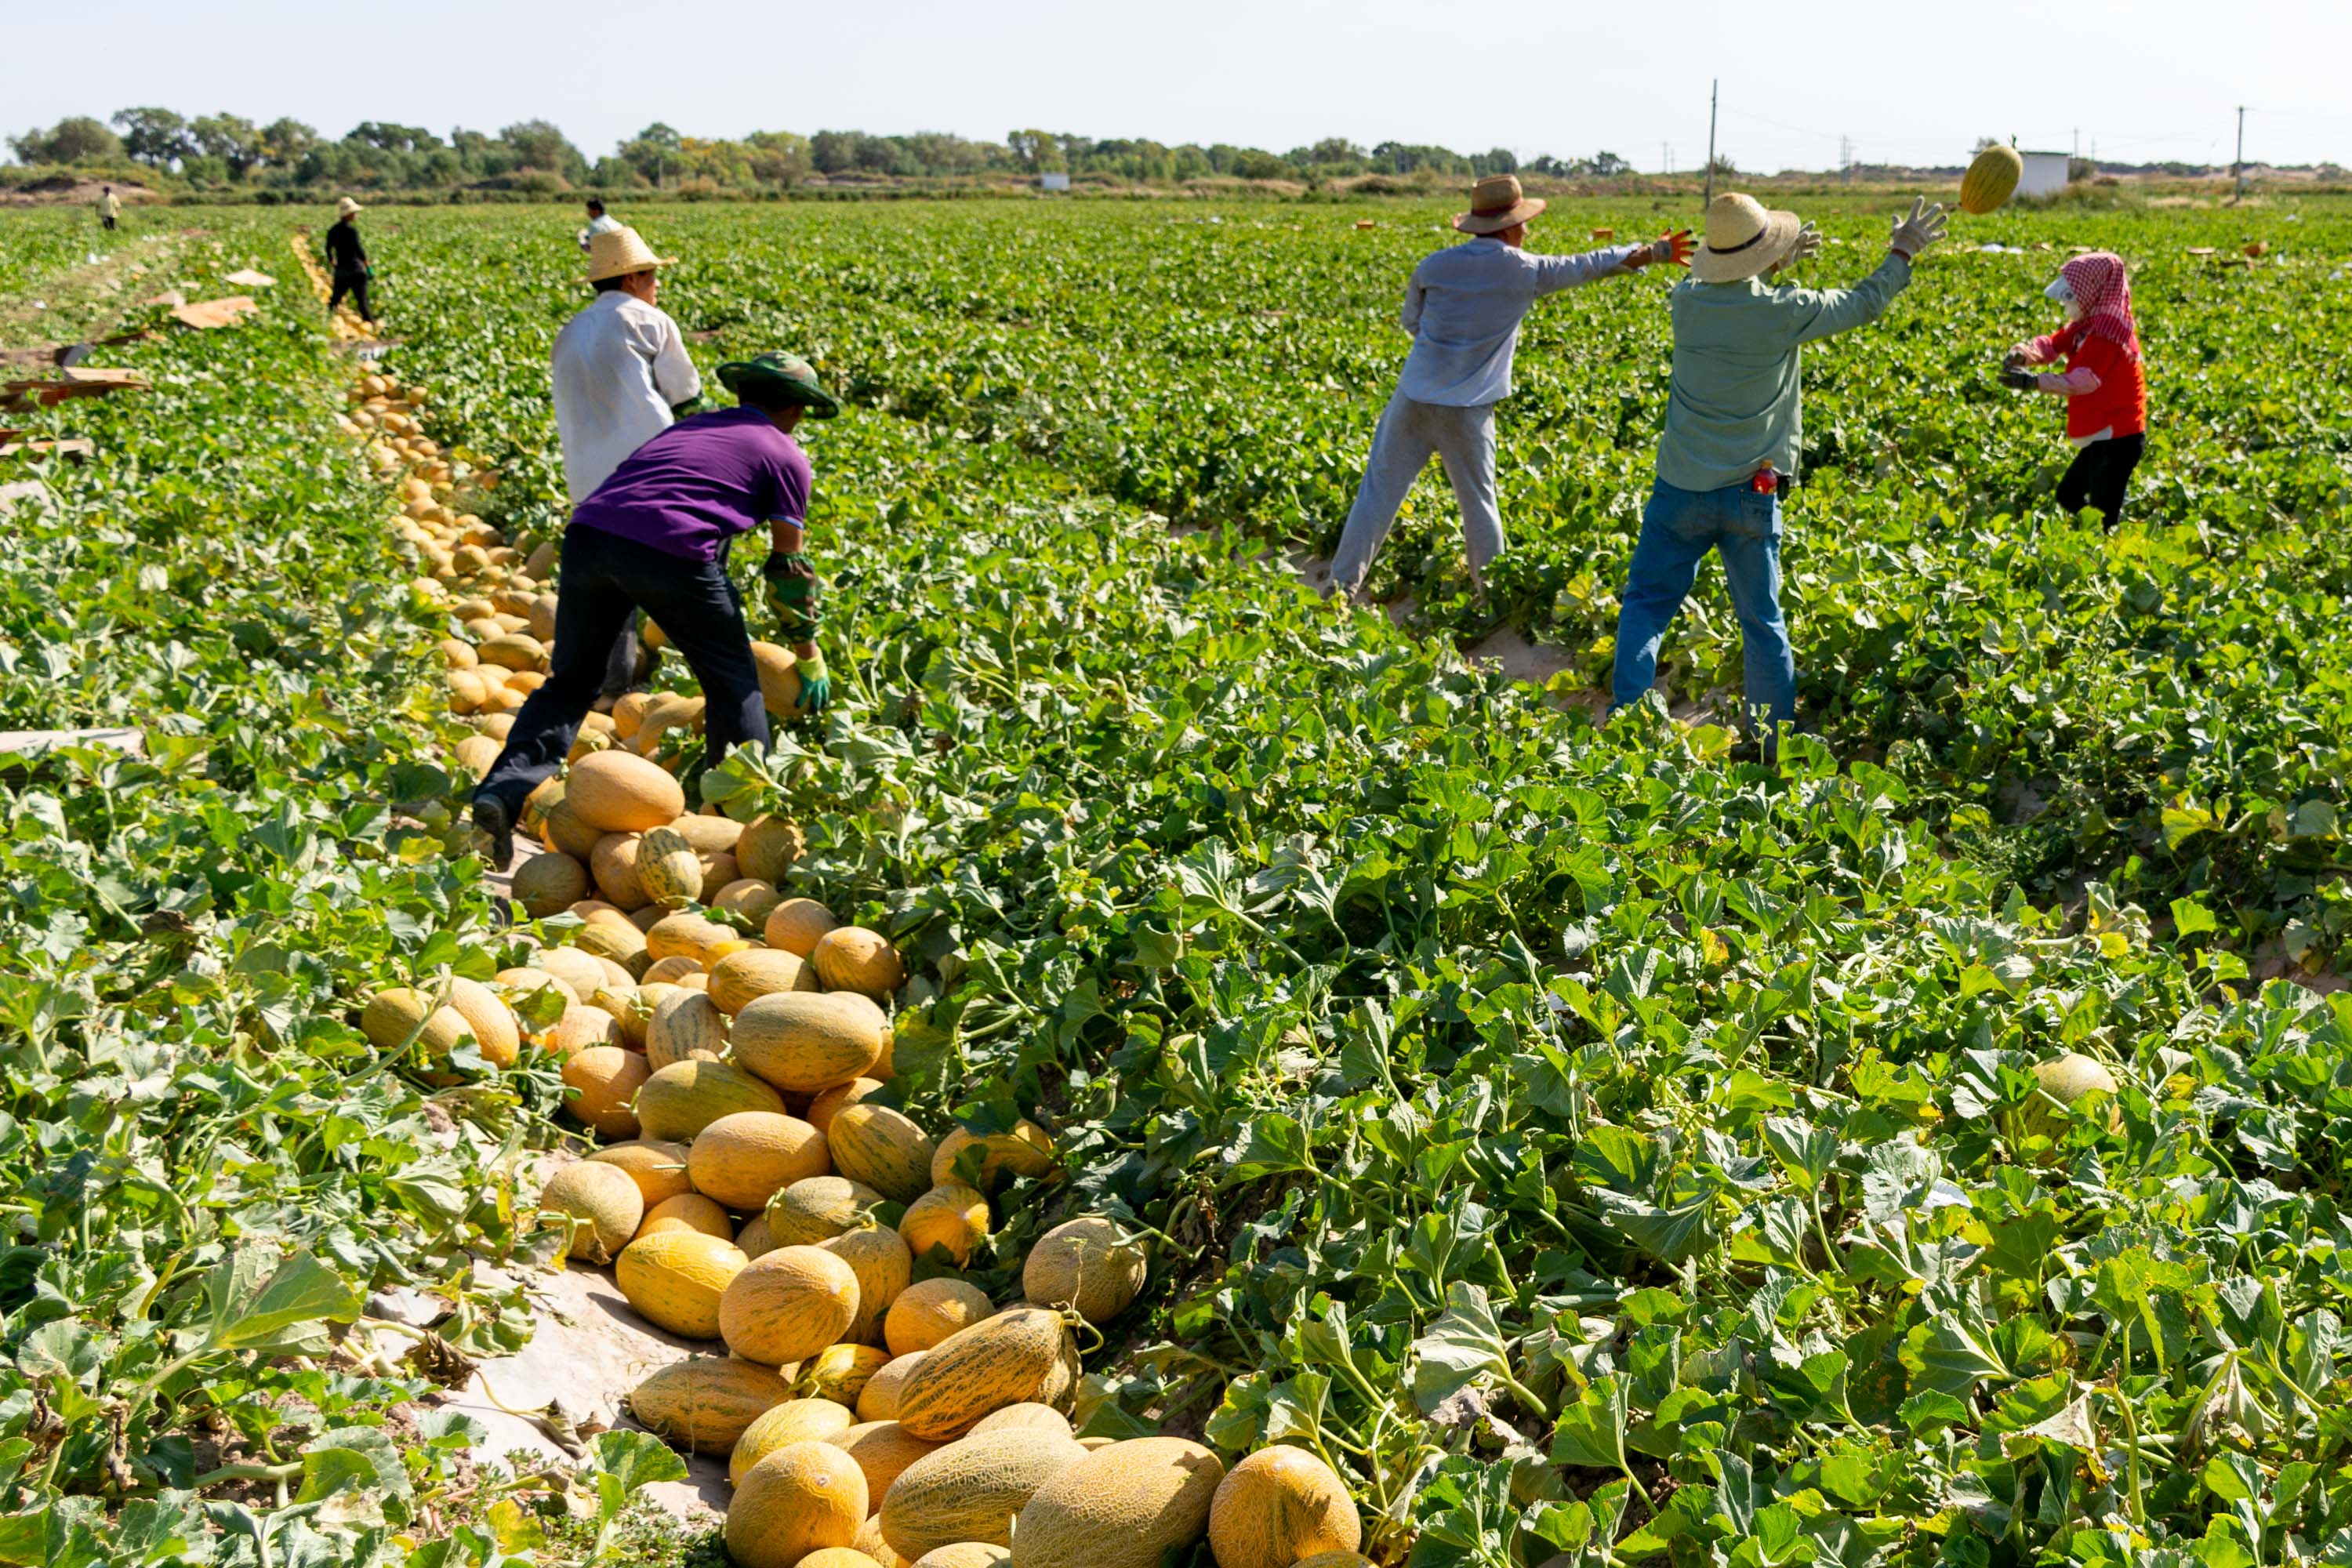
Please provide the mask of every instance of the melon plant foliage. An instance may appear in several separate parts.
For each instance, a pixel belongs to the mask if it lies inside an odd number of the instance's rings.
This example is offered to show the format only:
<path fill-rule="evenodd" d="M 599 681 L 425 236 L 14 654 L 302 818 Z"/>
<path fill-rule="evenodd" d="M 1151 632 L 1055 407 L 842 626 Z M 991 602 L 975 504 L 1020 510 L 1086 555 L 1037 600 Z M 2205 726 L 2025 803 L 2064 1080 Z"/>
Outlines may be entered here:
<path fill-rule="evenodd" d="M 659 208 L 665 300 L 708 364 L 781 344 L 805 353 L 852 406 L 809 433 L 839 708 L 700 781 L 736 816 L 788 812 L 810 838 L 792 888 L 893 939 L 909 964 L 892 1042 L 905 1104 L 985 1132 L 1049 1115 L 1065 1180 L 1013 1180 L 976 1275 L 1011 1300 L 1028 1247 L 1065 1218 L 1106 1214 L 1155 1233 L 1154 1269 L 1080 1395 L 1083 1432 L 1197 1434 L 1224 1456 L 1297 1442 L 1348 1481 L 1382 1564 L 2253 1563 L 2352 1552 L 2342 1142 L 2352 1127 L 2352 1003 L 2323 984 L 2343 943 L 2352 395 L 2328 358 L 2352 333 L 2347 209 L 2322 197 L 2251 214 L 2076 208 L 1964 220 L 1963 237 L 2051 251 L 1936 254 L 1877 331 L 1808 352 L 1808 481 L 1790 509 L 1790 612 L 1817 727 L 1767 765 L 1715 723 L 1738 633 L 1715 586 L 1675 627 L 1665 679 L 1700 721 L 1591 720 L 1665 384 L 1664 318 L 1652 280 L 1562 296 L 1532 318 L 1501 440 L 1512 553 L 1475 603 L 1439 488 L 1420 489 L 1374 579 L 1417 602 L 1412 625 L 1327 608 L 1260 558 L 1269 543 L 1329 547 L 1399 357 L 1394 296 L 1441 215 L 1418 205 L 1231 205 Z M 45 472 L 60 510 L 20 516 L 0 599 L 0 716 L 7 726 L 135 724 L 147 756 L 72 752 L 13 782 L 0 866 L 7 1092 L 0 1125 L 0 1562 L 167 1562 L 191 1538 L 226 1562 L 398 1559 L 394 1535 L 455 1488 L 462 1420 L 393 1443 L 385 1412 L 426 1392 L 420 1372 L 336 1362 L 370 1291 L 405 1283 L 455 1293 L 454 1348 L 491 1355 L 527 1331 L 520 1300 L 465 1285 L 471 1255 L 527 1263 L 555 1247 L 486 1149 L 555 1137 L 546 1060 L 434 1088 L 348 1023 L 373 988 L 507 963 L 439 766 L 430 626 L 389 545 L 386 500 L 331 431 L 343 381 L 309 301 L 279 296 L 250 327 L 121 350 L 156 391 L 73 411 L 101 458 Z M 525 209 L 401 215 L 399 374 L 435 390 L 434 432 L 509 473 L 496 521 L 523 535 L 561 520 L 543 358 L 577 295 L 567 229 Z M 2001 348 L 2051 323 L 2040 287 L 2075 243 L 2132 259 L 2160 426 L 2121 532 L 2055 515 L 2056 414 L 1990 384 Z M 1885 219 L 1863 199 L 1822 205 L 1822 283 L 1864 271 Z M 1565 652 L 1548 692 L 1458 656 L 1502 624 Z M 223 271 L 284 252 L 283 220 L 224 214 L 187 260 Z M 2117 1087 L 2056 1110 L 2032 1068 L 2070 1050 L 2101 1060 Z M 412 1561 L 488 1562 L 488 1514 L 440 1522 Z M 1664 221 L 1644 204 L 1574 204 L 1538 240 Z M 614 1510 L 659 1459 L 616 1445 L 583 1491 Z M 2252 228 L 2273 247 L 2255 268 L 2189 256 Z M 230 1465 L 268 1479 L 224 1501 Z"/>

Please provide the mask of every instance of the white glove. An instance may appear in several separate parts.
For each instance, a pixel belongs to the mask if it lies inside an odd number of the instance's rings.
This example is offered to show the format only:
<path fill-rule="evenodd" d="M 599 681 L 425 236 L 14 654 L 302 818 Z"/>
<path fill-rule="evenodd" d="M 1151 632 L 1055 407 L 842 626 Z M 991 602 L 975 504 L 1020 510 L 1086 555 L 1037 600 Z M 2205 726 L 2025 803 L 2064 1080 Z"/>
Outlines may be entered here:
<path fill-rule="evenodd" d="M 1824 237 L 1815 224 L 1808 219 L 1801 227 L 1780 266 L 1784 268 L 1796 266 L 1818 254 L 1824 246 Z"/>
<path fill-rule="evenodd" d="M 1895 221 L 1889 247 L 1910 261 L 1946 235 L 1948 221 L 1941 203 L 1929 204 L 1923 198 L 1916 198 L 1909 216 Z"/>

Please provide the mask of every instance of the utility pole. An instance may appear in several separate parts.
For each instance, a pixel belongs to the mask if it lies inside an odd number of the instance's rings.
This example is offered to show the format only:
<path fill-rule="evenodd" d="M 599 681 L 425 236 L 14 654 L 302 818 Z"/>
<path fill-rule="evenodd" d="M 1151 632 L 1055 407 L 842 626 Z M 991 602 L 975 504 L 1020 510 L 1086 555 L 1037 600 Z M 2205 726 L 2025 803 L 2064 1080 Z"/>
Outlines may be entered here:
<path fill-rule="evenodd" d="M 1850 135 L 1841 135 L 1841 167 L 1844 183 L 1852 184 L 1853 167 L 1853 144 Z"/>
<path fill-rule="evenodd" d="M 1673 171 L 1670 148 L 1668 144 L 1662 141 L 1662 173 L 1670 176 Z"/>
<path fill-rule="evenodd" d="M 2237 137 L 2236 156 L 2233 165 L 2233 204 L 2242 199 L 2245 191 L 2243 137 L 2246 106 L 2239 106 L 2237 112 Z"/>
<path fill-rule="evenodd" d="M 1707 160 L 1706 174 L 1705 200 L 1706 205 L 1711 205 L 1717 159 L 1716 147 L 1717 117 L 1719 86 L 1719 80 L 1711 80 L 1710 94 L 1710 124 Z"/>

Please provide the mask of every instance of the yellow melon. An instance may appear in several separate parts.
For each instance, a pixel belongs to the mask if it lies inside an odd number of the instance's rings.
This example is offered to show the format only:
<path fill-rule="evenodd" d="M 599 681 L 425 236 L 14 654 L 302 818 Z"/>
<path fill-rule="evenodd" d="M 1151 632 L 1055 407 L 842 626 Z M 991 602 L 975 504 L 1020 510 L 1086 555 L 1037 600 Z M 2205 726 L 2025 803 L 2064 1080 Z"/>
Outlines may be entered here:
<path fill-rule="evenodd" d="M 853 1413 L 841 1404 L 824 1398 L 795 1397 L 772 1406 L 753 1419 L 731 1450 L 729 1468 L 730 1483 L 740 1487 L 744 1473 L 769 1453 L 792 1442 L 831 1440 L 856 1426 Z"/>
<path fill-rule="evenodd" d="M 871 1210 L 885 1201 L 883 1195 L 870 1187 L 837 1175 L 827 1174 L 802 1178 L 786 1184 L 768 1200 L 765 1211 L 774 1237 L 786 1245 L 817 1245 L 868 1222 Z"/>
<path fill-rule="evenodd" d="M 617 750 L 595 752 L 572 764 L 566 781 L 565 803 L 581 821 L 605 833 L 635 833 L 667 824 L 685 813 L 684 788 L 673 775 L 646 759 Z"/>
<path fill-rule="evenodd" d="M 1004 1568 L 1013 1562 L 1010 1548 L 984 1542 L 959 1542 L 936 1549 L 909 1564 L 909 1568 Z"/>
<path fill-rule="evenodd" d="M 925 1352 L 918 1351 L 895 1356 L 871 1377 L 858 1397 L 856 1410 L 861 1422 L 895 1422 L 897 1405 L 906 1381 Z"/>
<path fill-rule="evenodd" d="M 706 901 L 719 915 L 744 931 L 761 931 L 770 914 L 782 902 L 782 895 L 773 884 L 755 878 L 739 877 L 721 885 Z"/>
<path fill-rule="evenodd" d="M 643 1216 L 643 1194 L 628 1173 L 613 1165 L 583 1160 L 564 1166 L 552 1174 L 541 1191 L 540 1209 L 568 1215 L 572 1223 L 568 1255 L 601 1266 L 627 1247 Z"/>
<path fill-rule="evenodd" d="M 991 1318 L 996 1310 L 986 1295 L 965 1280 L 940 1276 L 907 1286 L 885 1314 L 885 1342 L 896 1358 L 929 1351 L 962 1330 Z"/>
<path fill-rule="evenodd" d="M 782 1115 L 783 1098 L 765 1083 L 729 1063 L 693 1058 L 655 1068 L 638 1093 L 636 1108 L 645 1137 L 692 1143 L 710 1124 L 730 1114 L 754 1110 Z M 765 1195 L 756 1202 L 735 1206 L 756 1207 Z"/>
<path fill-rule="evenodd" d="M 671 1230 L 630 1242 L 620 1253 L 615 1267 L 615 1281 L 631 1306 L 656 1326 L 681 1337 L 708 1340 L 719 1338 L 719 1302 L 728 1285 L 750 1261 L 731 1243 L 691 1230 Z"/>
<path fill-rule="evenodd" d="M 1165 1552 L 1198 1542 L 1205 1532 L 1213 1497 L 1225 1471 L 1210 1449 L 1179 1437 L 1150 1437 L 1115 1443 L 1089 1453 L 1039 1488 L 1018 1516 L 1015 1527 L 1020 1568 L 1158 1568 Z"/>
<path fill-rule="evenodd" d="M 683 815 L 667 826 L 688 840 L 698 854 L 709 857 L 733 853 L 744 830 L 744 825 L 714 811 L 707 811 Z"/>
<path fill-rule="evenodd" d="M 568 854 L 551 852 L 526 857 L 514 871 L 511 880 L 512 896 L 532 918 L 545 918 L 558 914 L 588 894 L 590 880 L 586 867 Z"/>
<path fill-rule="evenodd" d="M 701 1194 L 687 1193 L 663 1200 L 648 1208 L 636 1234 L 638 1238 L 669 1230 L 690 1230 L 732 1242 L 735 1231 L 725 1211 L 716 1203 Z"/>
<path fill-rule="evenodd" d="M 858 1277 L 860 1287 L 860 1311 L 843 1337 L 858 1342 L 878 1343 L 885 1315 L 911 1281 L 912 1257 L 903 1239 L 894 1230 L 869 1226 L 852 1229 L 816 1244 L 847 1262 Z"/>
<path fill-rule="evenodd" d="M 839 925 L 830 910 L 814 900 L 801 897 L 782 900 L 769 915 L 763 926 L 763 939 L 768 946 L 810 958 L 821 938 Z"/>
<path fill-rule="evenodd" d="M 738 1568 L 794 1568 L 820 1548 L 851 1546 L 867 1515 L 869 1500 L 863 1473 L 845 1452 L 826 1443 L 801 1442 L 784 1445 L 747 1469 L 726 1514 L 726 1551 Z"/>
<path fill-rule="evenodd" d="M 609 1145 L 588 1156 L 591 1162 L 614 1165 L 625 1171 L 637 1184 L 648 1210 L 668 1199 L 689 1194 L 692 1190 L 686 1170 L 687 1150 L 684 1144 L 641 1139 Z"/>
<path fill-rule="evenodd" d="M 895 947 L 881 934 L 856 926 L 842 926 L 826 932 L 816 942 L 810 956 L 826 990 L 859 993 L 878 1002 L 888 999 L 906 980 L 906 968 Z"/>
<path fill-rule="evenodd" d="M 1052 1141 L 1043 1129 L 1024 1118 L 1012 1131 L 982 1135 L 961 1127 L 951 1128 L 936 1144 L 929 1173 L 934 1186 L 953 1182 L 975 1185 L 984 1192 L 994 1192 L 1008 1177 L 1044 1178 L 1055 1170 Z M 967 1157 L 967 1151 L 979 1150 Z"/>
<path fill-rule="evenodd" d="M 980 1418 L 1011 1405 L 1034 1402 L 1064 1407 L 1076 1389 L 1079 1372 L 1078 1353 L 1066 1319 L 1060 1313 L 1038 1308 L 1012 1308 L 951 1335 L 933 1347 L 908 1376 L 899 1394 L 896 1418 L 912 1436 L 946 1442 L 965 1435 Z"/>
<path fill-rule="evenodd" d="M 854 1548 L 826 1547 L 818 1550 L 801 1559 L 798 1568 L 887 1568 L 868 1553 Z"/>
<path fill-rule="evenodd" d="M 819 992 L 814 969 L 803 959 L 781 950 L 747 944 L 709 965 L 709 994 L 721 1010 L 732 1017 L 757 998 L 776 993 Z"/>
<path fill-rule="evenodd" d="M 528 1003 L 530 994 L 539 990 L 552 987 L 567 1005 L 579 1005 L 583 999 L 562 980 L 542 969 L 526 966 L 516 966 L 499 971 L 494 977 L 493 983 L 520 1003 Z"/>
<path fill-rule="evenodd" d="M 789 1390 L 772 1368 L 730 1358 L 695 1356 L 659 1368 L 639 1383 L 629 1397 L 630 1414 L 656 1435 L 705 1454 L 730 1454 L 755 1419 L 790 1399 Z"/>
<path fill-rule="evenodd" d="M 1996 143 L 1984 148 L 1972 161 L 1963 178 L 1960 203 L 1965 211 L 1973 215 L 1988 215 L 2004 205 L 2016 189 L 2023 172 L 2021 156 L 2012 148 Z"/>
<path fill-rule="evenodd" d="M 607 1010 L 589 1005 L 568 1005 L 561 1016 L 541 1036 L 541 1044 L 549 1050 L 567 1058 L 596 1047 L 625 1048 L 626 1037 L 617 1019 Z"/>
<path fill-rule="evenodd" d="M 793 992 L 772 993 L 753 999 L 736 1012 L 730 1035 L 737 1060 L 751 1071 L 785 1092 L 811 1095 L 862 1077 L 878 1060 L 890 1033 L 889 1020 L 871 1000 L 856 994 Z"/>
<path fill-rule="evenodd" d="M 436 1005 L 433 993 L 413 987 L 396 987 L 377 992 L 368 1002 L 359 1021 L 362 1033 L 381 1050 L 398 1053 L 405 1047 L 408 1059 L 427 1063 L 445 1062 L 450 1053 L 471 1030 L 471 1025 L 453 1005 Z"/>
<path fill-rule="evenodd" d="M 531 966 L 561 980 L 576 999 L 584 999 L 607 984 L 607 973 L 593 956 L 574 947 L 555 947 L 543 950 L 532 958 Z"/>
<path fill-rule="evenodd" d="M 1142 1289 L 1148 1270 L 1148 1255 L 1142 1239 L 1105 1216 L 1087 1216 L 1069 1221 L 1050 1230 L 1034 1245 L 1022 1272 L 1024 1295 L 1032 1305 L 1073 1308 L 1089 1321 L 1102 1324 L 1127 1310 Z"/>
<path fill-rule="evenodd" d="M 935 1150 L 933 1142 L 918 1124 L 901 1111 L 879 1104 L 861 1103 L 840 1108 L 825 1131 L 836 1172 L 876 1189 L 890 1200 L 904 1204 L 915 1202 L 931 1184 L 929 1173 Z"/>
<path fill-rule="evenodd" d="M 1049 1405 L 1036 1403 L 1023 1403 L 1006 1406 L 983 1417 L 972 1426 L 971 1436 L 978 1436 L 995 1431 L 1030 1429 L 1048 1431 L 1075 1439 L 1069 1417 Z"/>
<path fill-rule="evenodd" d="M 519 1023 L 504 1001 L 486 984 L 460 976 L 448 978 L 448 1005 L 467 1020 L 481 1057 L 497 1067 L 511 1067 L 518 1058 L 520 1040 Z"/>
<path fill-rule="evenodd" d="M 605 899 L 625 910 L 635 910 L 652 902 L 638 870 L 641 839 L 637 834 L 608 833 L 600 837 L 590 854 L 589 864 L 595 885 Z"/>
<path fill-rule="evenodd" d="M 748 1258 L 757 1258 L 782 1245 L 775 1238 L 763 1211 L 746 1221 L 736 1236 L 736 1244 Z"/>
<path fill-rule="evenodd" d="M 632 1107 L 635 1095 L 648 1075 L 644 1057 L 617 1045 L 601 1045 L 579 1050 L 567 1057 L 560 1073 L 567 1092 L 563 1108 L 568 1114 L 604 1135 L 622 1139 L 635 1139 L 641 1128 Z"/>
<path fill-rule="evenodd" d="M 879 1568 L 911 1568 L 907 1560 L 898 1555 L 881 1538 L 878 1512 L 871 1515 L 860 1530 L 856 1549 L 866 1552 Z"/>
<path fill-rule="evenodd" d="M 649 901 L 675 910 L 699 900 L 704 873 L 701 858 L 690 842 L 675 828 L 666 825 L 648 829 L 639 838 L 633 868 Z"/>
<path fill-rule="evenodd" d="M 917 1559 L 945 1545 L 973 1542 L 1007 1546 L 1013 1540 L 1013 1521 L 1037 1489 L 1087 1456 L 1066 1434 L 1018 1429 L 967 1437 L 915 1460 L 894 1480 L 883 1497 L 881 1510 L 884 1538 L 900 1555 Z"/>
<path fill-rule="evenodd" d="M 1219 1568 L 1291 1568 L 1300 1558 L 1334 1551 L 1353 1552 L 1362 1542 L 1361 1522 L 1346 1484 L 1327 1464 L 1305 1448 L 1278 1445 L 1251 1455 L 1234 1467 L 1213 1492 L 1207 1532 Z"/>
<path fill-rule="evenodd" d="M 700 965 L 693 957 L 683 955 L 655 959 L 640 980 L 640 988 L 656 985 L 674 986 L 688 975 L 700 973 Z"/>
<path fill-rule="evenodd" d="M 549 852 L 564 854 L 585 866 L 590 860 L 595 846 L 604 837 L 604 830 L 590 826 L 581 819 L 567 800 L 561 800 L 550 806 L 543 815 L 540 837 Z"/>
<path fill-rule="evenodd" d="M 871 1345 L 836 1342 L 803 1362 L 792 1380 L 796 1390 L 807 1396 L 826 1398 L 853 1405 L 867 1383 L 888 1361 L 887 1352 Z"/>
<path fill-rule="evenodd" d="M 908 1207 L 897 1228 L 916 1259 L 929 1258 L 935 1249 L 957 1268 L 964 1268 L 988 1238 L 990 1215 L 986 1198 L 976 1189 L 952 1183 L 929 1189 Z"/>
<path fill-rule="evenodd" d="M 865 1421 L 836 1431 L 825 1438 L 850 1454 L 866 1476 L 870 1496 L 878 1498 L 886 1494 L 890 1485 L 913 1463 L 940 1449 L 940 1445 L 910 1436 L 892 1420 Z"/>
<path fill-rule="evenodd" d="M 1291 1568 L 1377 1568 L 1370 1559 L 1355 1551 L 1333 1551 L 1317 1553 L 1310 1557 L 1301 1559 Z"/>
<path fill-rule="evenodd" d="M 887 1086 L 880 1080 L 870 1078 L 859 1078 L 816 1094 L 813 1099 L 805 1119 L 829 1135 L 832 1120 L 840 1110 L 882 1090 Z"/>
<path fill-rule="evenodd" d="M 729 1283 L 719 1306 L 720 1334 L 735 1355 L 773 1365 L 801 1362 L 835 1344 L 857 1313 L 856 1275 L 844 1260 L 814 1247 L 786 1245 L 749 1262 Z"/>
<path fill-rule="evenodd" d="M 689 1149 L 688 1170 L 697 1189 L 733 1209 L 749 1212 L 761 1208 L 777 1194 L 796 1181 L 829 1172 L 830 1163 L 824 1137 L 806 1122 L 779 1111 L 748 1110 L 715 1118 L 699 1130 Z M 719 1065 L 696 1062 L 663 1069 L 665 1073 Z"/>
<path fill-rule="evenodd" d="M 647 1026 L 646 1052 L 649 1064 L 655 1070 L 691 1059 L 721 1060 L 728 1048 L 728 1020 L 705 992 L 679 988 L 656 1005 Z"/>
<path fill-rule="evenodd" d="M 733 929 L 693 911 L 666 912 L 645 932 L 648 952 L 656 962 L 686 957 L 699 968 L 704 955 L 712 946 L 735 937 Z"/>

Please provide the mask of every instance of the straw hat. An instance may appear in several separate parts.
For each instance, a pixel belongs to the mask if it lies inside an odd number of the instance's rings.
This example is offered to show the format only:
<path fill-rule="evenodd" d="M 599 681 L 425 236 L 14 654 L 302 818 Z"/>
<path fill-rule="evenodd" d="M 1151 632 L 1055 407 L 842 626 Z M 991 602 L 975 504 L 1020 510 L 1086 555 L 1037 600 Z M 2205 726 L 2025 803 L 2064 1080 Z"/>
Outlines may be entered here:
<path fill-rule="evenodd" d="M 589 283 L 674 264 L 674 258 L 657 257 L 632 226 L 624 226 L 591 237 L 589 247 L 589 271 L 583 280 Z"/>
<path fill-rule="evenodd" d="M 1748 195 L 1730 193 L 1716 197 L 1706 209 L 1703 239 L 1691 262 L 1691 277 L 1701 282 L 1729 282 L 1755 277 L 1786 258 L 1802 226 L 1795 213 L 1767 209 Z"/>
<path fill-rule="evenodd" d="M 1457 230 L 1471 235 L 1491 235 L 1524 223 L 1544 211 L 1548 204 L 1544 199 L 1527 197 L 1516 174 L 1501 174 L 1483 177 L 1473 185 L 1471 211 L 1456 216 L 1453 224 Z"/>
<path fill-rule="evenodd" d="M 348 218 L 362 211 L 362 206 L 348 195 L 339 201 L 337 210 L 339 218 Z"/>

